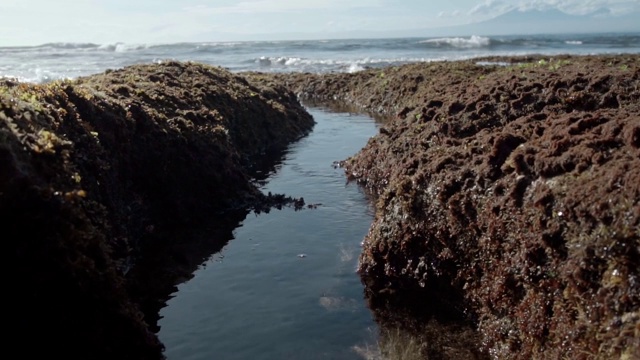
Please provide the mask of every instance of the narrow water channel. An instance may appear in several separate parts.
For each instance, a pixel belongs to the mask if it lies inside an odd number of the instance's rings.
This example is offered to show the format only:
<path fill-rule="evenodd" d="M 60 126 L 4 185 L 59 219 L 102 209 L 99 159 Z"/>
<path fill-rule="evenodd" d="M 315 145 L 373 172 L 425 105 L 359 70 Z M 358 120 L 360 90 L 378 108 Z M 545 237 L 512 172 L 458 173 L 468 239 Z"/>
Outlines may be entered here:
<path fill-rule="evenodd" d="M 373 213 L 364 193 L 356 184 L 347 184 L 342 170 L 333 168 L 333 162 L 356 154 L 377 131 L 376 122 L 367 116 L 332 112 L 319 108 L 310 108 L 317 123 L 312 133 L 289 148 L 282 161 L 268 178 L 263 191 L 304 198 L 307 204 L 321 204 L 315 209 L 294 210 L 289 208 L 258 215 L 250 214 L 234 232 L 234 238 L 222 250 L 203 263 L 188 282 L 181 284 L 161 312 L 159 335 L 166 347 L 166 356 L 170 360 L 251 359 L 361 359 L 355 350 L 376 342 L 377 329 L 363 298 L 363 288 L 355 271 L 361 243 L 373 219 Z"/>

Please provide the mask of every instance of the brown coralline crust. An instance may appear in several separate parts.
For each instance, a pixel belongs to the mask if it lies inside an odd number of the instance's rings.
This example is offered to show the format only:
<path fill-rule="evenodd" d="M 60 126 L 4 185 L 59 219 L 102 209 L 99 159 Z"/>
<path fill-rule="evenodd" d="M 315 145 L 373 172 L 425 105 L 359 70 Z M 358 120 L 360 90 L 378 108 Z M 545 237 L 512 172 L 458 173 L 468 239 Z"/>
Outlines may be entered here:
<path fill-rule="evenodd" d="M 493 359 L 640 359 L 640 55 L 488 59 L 513 63 L 509 66 L 479 66 L 473 61 L 416 64 L 349 74 L 309 75 L 278 75 L 277 79 L 308 99 L 345 101 L 367 111 L 396 115 L 358 154 L 343 163 L 348 175 L 377 195 L 376 218 L 364 243 L 359 267 L 369 299 L 382 320 L 391 316 L 388 304 L 411 304 L 417 312 L 438 317 L 443 311 L 458 312 L 480 331 L 481 349 Z"/>
<path fill-rule="evenodd" d="M 81 79 L 42 85 L 29 85 L 6 80 L 0 81 L 0 222 L 9 280 L 5 293 L 8 300 L 5 324 L 9 334 L 6 351 L 27 358 L 106 359 L 162 359 L 162 345 L 152 331 L 154 314 L 140 312 L 142 302 L 161 286 L 152 281 L 178 281 L 177 276 L 154 279 L 146 270 L 141 281 L 138 262 L 146 264 L 144 254 L 157 255 L 154 266 L 162 268 L 167 258 L 189 256 L 179 253 L 161 254 L 163 243 L 180 240 L 170 236 L 212 221 L 231 209 L 236 220 L 252 207 L 261 207 L 266 200 L 252 182 L 250 174 L 253 159 L 280 148 L 310 131 L 314 122 L 292 93 L 283 88 L 252 85 L 244 78 L 215 67 L 189 63 L 168 62 L 162 64 L 134 66 Z"/>

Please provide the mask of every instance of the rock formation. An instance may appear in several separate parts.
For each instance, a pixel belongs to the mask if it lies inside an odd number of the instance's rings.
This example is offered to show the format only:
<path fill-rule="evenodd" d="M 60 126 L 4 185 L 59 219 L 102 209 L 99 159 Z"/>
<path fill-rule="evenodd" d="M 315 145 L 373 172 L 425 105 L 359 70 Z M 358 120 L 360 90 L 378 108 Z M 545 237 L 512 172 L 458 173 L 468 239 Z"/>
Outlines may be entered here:
<path fill-rule="evenodd" d="M 348 103 L 359 109 L 393 117 L 361 152 L 343 163 L 349 178 L 359 182 L 377 196 L 375 221 L 365 239 L 359 267 L 369 300 L 381 323 L 402 323 L 405 312 L 427 324 L 432 318 L 447 324 L 458 322 L 479 331 L 477 345 L 486 356 L 502 359 L 557 358 L 640 358 L 640 55 L 491 59 L 454 62 L 424 63 L 345 74 L 314 75 L 294 74 L 276 76 L 277 80 L 295 90 L 303 98 Z M 430 350 L 442 357 L 449 343 Z"/>
<path fill-rule="evenodd" d="M 34 86 L 4 79 L 0 84 L 0 223 L 10 272 L 8 289 L 8 352 L 27 358 L 55 356 L 68 359 L 162 359 L 162 346 L 152 330 L 154 314 L 141 312 L 142 304 L 149 301 L 149 292 L 158 291 L 158 281 L 136 265 L 153 253 L 157 268 L 168 269 L 164 260 L 182 256 L 178 254 L 162 254 L 163 244 L 180 242 L 181 236 L 230 212 L 240 212 L 240 218 L 252 207 L 261 208 L 266 199 L 252 183 L 250 175 L 254 160 L 306 134 L 313 127 L 313 120 L 300 105 L 294 95 L 281 87 L 254 86 L 242 77 L 214 67 L 188 63 L 169 62 L 161 64 L 135 66 L 75 80 Z"/>

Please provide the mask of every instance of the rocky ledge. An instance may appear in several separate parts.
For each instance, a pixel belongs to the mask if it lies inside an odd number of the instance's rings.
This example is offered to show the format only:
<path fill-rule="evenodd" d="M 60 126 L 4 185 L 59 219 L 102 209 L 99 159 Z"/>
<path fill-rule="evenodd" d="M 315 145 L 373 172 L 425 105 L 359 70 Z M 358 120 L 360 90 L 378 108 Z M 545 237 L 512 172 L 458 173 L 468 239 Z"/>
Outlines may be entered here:
<path fill-rule="evenodd" d="M 439 343 L 436 335 L 424 351 L 436 358 L 487 357 L 502 359 L 618 358 L 625 359 L 640 358 L 640 55 L 572 57 L 537 57 L 414 64 L 349 74 L 288 74 L 270 78 L 292 88 L 303 98 L 346 103 L 360 110 L 388 115 L 392 117 L 363 150 L 343 163 L 349 177 L 365 186 L 377 197 L 375 221 L 365 239 L 359 267 L 370 303 L 382 323 L 408 323 L 398 317 L 406 310 L 425 324 L 435 319 L 445 324 L 464 324 L 477 332 L 476 351 L 454 350 L 454 342 Z M 254 79 L 267 82 L 264 75 L 253 74 Z"/>
<path fill-rule="evenodd" d="M 251 208 L 261 209 L 288 200 L 282 197 L 267 198 L 258 191 L 250 176 L 254 161 L 306 134 L 314 123 L 292 93 L 282 87 L 253 84 L 242 77 L 218 68 L 188 63 L 169 62 L 162 64 L 134 66 L 76 80 L 40 85 L 32 85 L 5 80 L 0 81 L 0 224 L 9 274 L 6 290 L 8 316 L 5 320 L 9 334 L 6 351 L 27 358 L 56 356 L 69 359 L 162 359 L 162 346 L 153 332 L 154 311 L 140 311 L 159 286 L 156 281 L 176 281 L 184 273 L 178 270 L 159 279 L 151 270 L 141 271 L 138 265 L 154 249 L 151 263 L 167 272 L 167 262 L 182 255 L 161 253 L 162 244 L 179 242 L 188 230 L 212 223 L 225 213 L 236 212 L 241 217 Z"/>

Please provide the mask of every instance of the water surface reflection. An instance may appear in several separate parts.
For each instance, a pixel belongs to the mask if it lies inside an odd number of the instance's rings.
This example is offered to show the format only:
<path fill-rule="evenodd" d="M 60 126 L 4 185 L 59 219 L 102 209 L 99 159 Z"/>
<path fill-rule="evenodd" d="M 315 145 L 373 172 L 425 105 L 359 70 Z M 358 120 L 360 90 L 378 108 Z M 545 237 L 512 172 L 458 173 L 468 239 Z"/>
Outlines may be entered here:
<path fill-rule="evenodd" d="M 289 148 L 281 161 L 267 178 L 262 190 L 304 198 L 307 204 L 320 204 L 317 208 L 297 211 L 288 208 L 259 215 L 250 214 L 233 233 L 234 239 L 200 266 L 189 281 L 180 285 L 161 313 L 159 336 L 167 347 L 166 354 L 169 359 L 360 359 L 354 348 L 375 340 L 376 327 L 364 301 L 361 282 L 355 270 L 361 242 L 371 223 L 373 215 L 365 195 L 356 184 L 347 184 L 342 170 L 333 167 L 333 162 L 354 155 L 377 131 L 376 122 L 367 116 L 310 109 L 318 123 L 312 133 Z"/>

